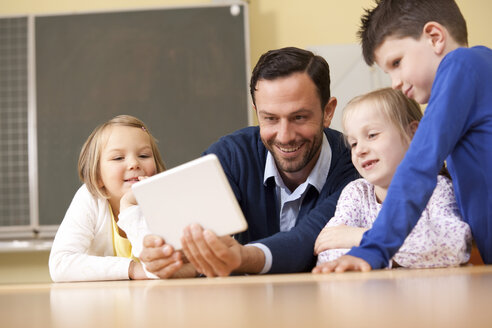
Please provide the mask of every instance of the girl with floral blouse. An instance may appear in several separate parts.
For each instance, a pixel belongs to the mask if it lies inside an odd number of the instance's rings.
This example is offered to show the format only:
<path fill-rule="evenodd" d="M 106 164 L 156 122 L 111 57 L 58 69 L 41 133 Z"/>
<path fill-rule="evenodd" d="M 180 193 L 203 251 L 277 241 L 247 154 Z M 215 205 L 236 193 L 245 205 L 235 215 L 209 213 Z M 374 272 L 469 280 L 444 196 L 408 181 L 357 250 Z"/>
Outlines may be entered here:
<path fill-rule="evenodd" d="M 318 258 L 317 266 L 312 272 L 322 273 L 325 265 L 348 252 L 351 247 L 358 246 L 362 238 L 363 233 L 371 228 L 381 208 L 393 176 L 408 148 L 422 116 L 422 112 L 418 104 L 401 93 L 386 87 L 355 98 L 349 102 L 343 113 L 343 125 L 346 137 L 352 151 L 352 162 L 363 178 L 353 181 L 344 188 L 338 201 L 335 214 L 317 238 L 314 251 Z M 390 267 L 394 265 L 412 268 L 422 268 L 456 266 L 469 261 L 471 245 L 471 232 L 468 224 L 462 221 L 453 190 L 453 186 L 444 169 L 442 174 L 438 176 L 437 185 L 430 200 L 416 225 L 390 263 Z"/>

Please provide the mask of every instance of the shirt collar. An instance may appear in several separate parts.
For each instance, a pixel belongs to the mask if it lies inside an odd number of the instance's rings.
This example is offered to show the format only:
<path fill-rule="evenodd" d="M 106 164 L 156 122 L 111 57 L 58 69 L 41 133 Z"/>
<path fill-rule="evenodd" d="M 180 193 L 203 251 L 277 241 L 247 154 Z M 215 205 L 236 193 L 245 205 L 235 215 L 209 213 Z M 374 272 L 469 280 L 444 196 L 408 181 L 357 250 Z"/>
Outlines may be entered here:
<path fill-rule="evenodd" d="M 307 183 L 313 185 L 320 193 L 326 181 L 331 163 L 332 151 L 326 136 L 323 132 L 323 138 L 320 155 L 313 169 L 308 177 L 306 181 Z M 266 161 L 264 175 L 264 185 L 267 185 L 267 180 L 273 177 L 277 186 L 285 189 L 285 185 L 279 173 L 277 168 L 272 154 L 268 150 Z"/>

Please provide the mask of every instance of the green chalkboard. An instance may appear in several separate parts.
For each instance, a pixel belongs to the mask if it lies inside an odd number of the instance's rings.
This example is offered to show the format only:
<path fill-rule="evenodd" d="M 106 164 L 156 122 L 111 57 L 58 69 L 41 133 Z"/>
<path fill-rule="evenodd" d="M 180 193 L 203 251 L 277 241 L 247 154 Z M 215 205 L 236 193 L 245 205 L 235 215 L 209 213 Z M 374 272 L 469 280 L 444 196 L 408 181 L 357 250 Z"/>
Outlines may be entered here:
<path fill-rule="evenodd" d="M 167 166 L 172 167 L 200 156 L 207 147 L 221 136 L 248 125 L 248 96 L 247 81 L 249 73 L 246 56 L 247 52 L 246 9 L 242 3 L 238 14 L 233 16 L 228 5 L 130 11 L 41 16 L 35 18 L 35 46 L 39 214 L 40 225 L 56 225 L 60 223 L 79 184 L 76 165 L 81 146 L 92 130 L 99 124 L 119 114 L 135 115 L 146 123 L 159 142 L 159 147 Z"/>

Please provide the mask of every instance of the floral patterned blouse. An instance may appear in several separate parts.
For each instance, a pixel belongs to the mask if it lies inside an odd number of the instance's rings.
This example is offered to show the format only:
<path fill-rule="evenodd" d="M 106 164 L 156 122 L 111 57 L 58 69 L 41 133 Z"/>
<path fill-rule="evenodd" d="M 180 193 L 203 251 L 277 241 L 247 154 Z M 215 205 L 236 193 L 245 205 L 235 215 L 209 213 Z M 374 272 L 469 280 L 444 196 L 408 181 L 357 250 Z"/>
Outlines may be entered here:
<path fill-rule="evenodd" d="M 437 185 L 425 209 L 416 225 L 392 260 L 401 266 L 411 268 L 423 268 L 457 266 L 469 260 L 471 247 L 471 233 L 469 225 L 462 221 L 453 190 L 452 182 L 446 177 L 438 176 Z M 350 226 L 371 228 L 382 206 L 376 199 L 374 186 L 364 179 L 358 179 L 348 184 L 342 192 L 338 202 L 334 217 L 327 223 L 326 227 L 330 227 L 344 224 Z M 348 252 L 350 249 L 330 249 L 318 254 L 318 264 L 334 260 Z"/>

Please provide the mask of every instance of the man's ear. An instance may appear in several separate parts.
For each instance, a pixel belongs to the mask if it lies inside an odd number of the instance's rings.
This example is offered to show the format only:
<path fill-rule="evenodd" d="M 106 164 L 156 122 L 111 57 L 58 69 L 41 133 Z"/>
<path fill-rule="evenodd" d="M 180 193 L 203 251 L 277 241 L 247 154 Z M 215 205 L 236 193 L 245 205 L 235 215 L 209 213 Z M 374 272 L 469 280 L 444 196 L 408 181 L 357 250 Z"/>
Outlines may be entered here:
<path fill-rule="evenodd" d="M 422 36 L 427 38 L 434 50 L 437 55 L 442 55 L 446 48 L 446 44 L 448 36 L 447 29 L 442 25 L 436 22 L 431 21 L 425 24 L 423 28 Z"/>
<path fill-rule="evenodd" d="M 254 109 L 254 114 L 256 117 L 256 122 L 259 123 L 259 121 L 258 112 L 256 107 L 253 103 L 252 106 L 253 111 Z"/>
<path fill-rule="evenodd" d="M 333 118 L 337 104 L 337 100 L 335 97 L 331 97 L 328 101 L 323 110 L 323 115 L 324 113 L 323 120 L 323 125 L 326 129 L 327 128 L 331 125 L 331 122 Z"/>

